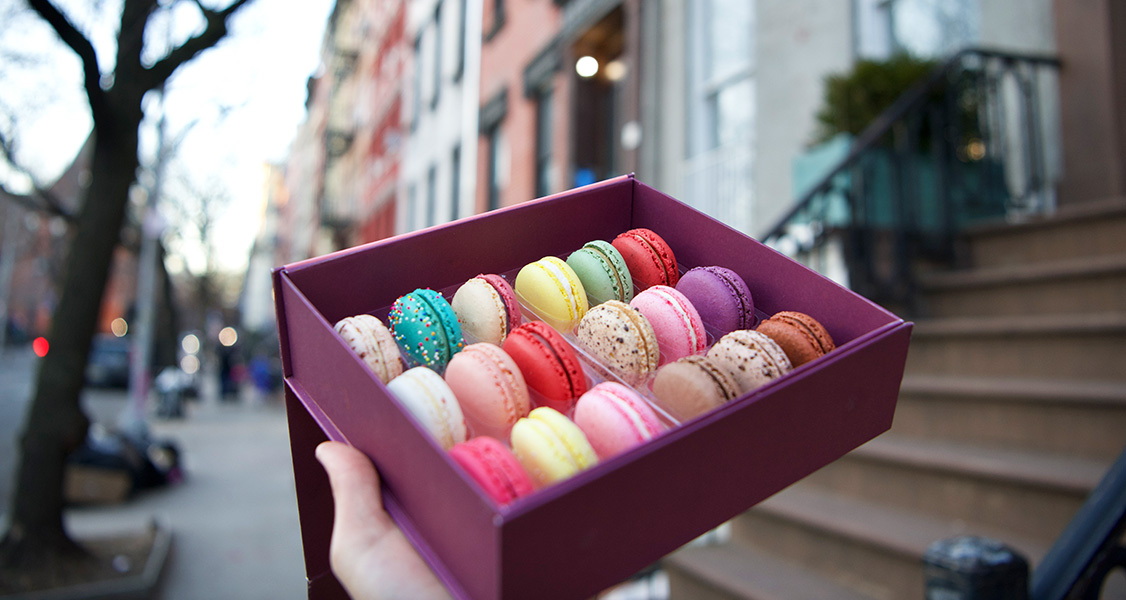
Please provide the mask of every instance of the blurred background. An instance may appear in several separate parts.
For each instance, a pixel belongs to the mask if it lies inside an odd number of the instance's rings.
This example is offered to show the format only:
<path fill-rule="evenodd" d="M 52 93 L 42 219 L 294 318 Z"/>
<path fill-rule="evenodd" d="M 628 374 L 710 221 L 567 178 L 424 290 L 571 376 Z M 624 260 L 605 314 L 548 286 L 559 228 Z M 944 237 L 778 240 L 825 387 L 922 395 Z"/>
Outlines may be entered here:
<path fill-rule="evenodd" d="M 86 456 L 113 453 L 98 444 L 142 423 L 147 442 L 164 439 L 179 455 L 148 490 L 132 472 L 127 483 L 93 482 L 66 517 L 76 531 L 104 531 L 162 514 L 181 541 L 155 594 L 168 598 L 304 596 L 304 583 L 286 432 L 270 271 L 276 267 L 628 173 L 918 322 L 893 430 L 739 518 L 703 542 L 674 554 L 625 593 L 645 597 L 910 598 L 924 595 L 931 543 L 961 534 L 983 534 L 1005 542 L 1031 565 L 1033 590 L 1097 562 L 1098 552 L 1070 552 L 1058 568 L 1052 550 L 1106 474 L 1120 471 L 1126 430 L 1126 383 L 1121 347 L 1126 337 L 1126 11 L 1116 0 L 342 0 L 287 4 L 257 0 L 235 14 L 227 37 L 186 64 L 144 102 L 137 175 L 87 359 L 81 405 L 94 422 Z M 51 327 L 75 220 L 91 178 L 92 120 L 75 55 L 24 1 L 3 0 L 0 30 L 0 325 L 0 501 L 8 508 L 21 426 L 31 401 L 36 364 L 51 351 Z M 121 3 L 58 2 L 111 68 Z M 147 22 L 145 43 L 187 38 L 200 21 L 178 17 L 170 0 L 166 17 Z M 1118 517 L 1094 547 L 1121 545 L 1122 508 L 1102 509 Z M 1103 597 L 1124 597 L 1121 568 Z"/>

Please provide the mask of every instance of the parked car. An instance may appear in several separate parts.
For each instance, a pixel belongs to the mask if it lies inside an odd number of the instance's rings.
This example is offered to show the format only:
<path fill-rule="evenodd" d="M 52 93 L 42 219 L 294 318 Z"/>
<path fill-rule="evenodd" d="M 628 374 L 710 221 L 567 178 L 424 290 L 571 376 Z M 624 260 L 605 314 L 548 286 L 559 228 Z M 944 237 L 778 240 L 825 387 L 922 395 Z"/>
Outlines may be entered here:
<path fill-rule="evenodd" d="M 85 377 L 87 385 L 98 387 L 127 387 L 129 382 L 129 349 L 130 341 L 124 337 L 118 337 L 111 334 L 99 334 L 93 339 L 85 373 Z"/>

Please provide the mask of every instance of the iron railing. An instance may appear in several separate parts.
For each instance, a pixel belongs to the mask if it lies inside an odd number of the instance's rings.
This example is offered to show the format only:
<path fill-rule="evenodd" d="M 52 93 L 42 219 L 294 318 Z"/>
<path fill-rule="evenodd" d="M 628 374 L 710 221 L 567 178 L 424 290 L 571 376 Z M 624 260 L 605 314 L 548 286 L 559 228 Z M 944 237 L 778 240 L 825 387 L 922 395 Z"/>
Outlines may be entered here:
<path fill-rule="evenodd" d="M 898 99 L 854 139 L 846 155 L 825 173 L 762 240 L 799 259 L 812 261 L 828 252 L 843 252 L 849 287 L 874 300 L 913 313 L 916 308 L 916 266 L 923 261 L 948 264 L 955 260 L 957 231 L 976 221 L 1040 211 L 1054 206 L 1053 176 L 1057 169 L 1056 58 L 979 49 L 966 49 L 944 61 Z"/>

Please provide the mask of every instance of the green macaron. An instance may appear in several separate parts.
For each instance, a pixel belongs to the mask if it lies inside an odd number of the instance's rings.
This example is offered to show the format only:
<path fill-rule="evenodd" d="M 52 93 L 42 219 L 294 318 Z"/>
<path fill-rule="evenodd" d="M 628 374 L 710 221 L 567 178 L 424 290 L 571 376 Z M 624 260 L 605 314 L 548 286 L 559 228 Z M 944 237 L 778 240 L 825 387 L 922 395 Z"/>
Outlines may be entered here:
<path fill-rule="evenodd" d="M 587 243 L 580 249 L 572 253 L 566 261 L 578 277 L 587 293 L 591 306 L 599 304 L 608 300 L 616 300 L 627 303 L 632 300 L 634 293 L 634 286 L 628 266 L 618 250 L 608 242 L 596 240 Z"/>

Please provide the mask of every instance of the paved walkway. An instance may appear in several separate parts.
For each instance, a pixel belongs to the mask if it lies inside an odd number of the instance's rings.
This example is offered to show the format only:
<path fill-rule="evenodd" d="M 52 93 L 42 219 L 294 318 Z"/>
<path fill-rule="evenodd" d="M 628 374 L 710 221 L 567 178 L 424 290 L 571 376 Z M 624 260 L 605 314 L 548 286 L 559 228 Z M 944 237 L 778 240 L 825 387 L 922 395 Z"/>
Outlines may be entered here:
<path fill-rule="evenodd" d="M 296 599 L 306 597 L 303 562 L 285 414 L 281 400 L 244 399 L 238 402 L 224 403 L 206 398 L 190 404 L 188 416 L 181 420 L 150 420 L 151 434 L 159 438 L 169 438 L 178 444 L 186 476 L 182 484 L 141 492 L 120 505 L 71 509 L 66 517 L 70 532 L 77 537 L 141 530 L 155 517 L 168 524 L 172 531 L 172 548 L 159 589 L 159 600 L 245 599 Z M 123 392 L 97 392 L 84 397 L 87 410 L 94 420 L 112 423 L 129 402 Z M 2 443 L 15 445 L 11 436 L 17 427 L 4 426 Z M 7 508 L 8 489 L 1 489 L 5 501 L 3 513 Z M 0 371 L 12 371 L 6 363 Z M 5 396 L 14 392 L 14 386 L 8 388 Z M 4 403 L 16 403 L 10 395 Z"/>

